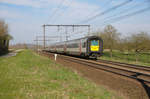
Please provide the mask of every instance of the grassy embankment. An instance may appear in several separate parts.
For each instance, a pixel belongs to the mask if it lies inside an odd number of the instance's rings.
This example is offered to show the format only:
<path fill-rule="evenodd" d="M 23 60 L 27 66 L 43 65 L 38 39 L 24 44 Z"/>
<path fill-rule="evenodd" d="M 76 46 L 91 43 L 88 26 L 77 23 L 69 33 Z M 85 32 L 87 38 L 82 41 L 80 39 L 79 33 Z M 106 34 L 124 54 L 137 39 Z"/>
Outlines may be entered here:
<path fill-rule="evenodd" d="M 38 55 L 30 51 L 25 50 L 19 53 L 17 56 L 8 58 L 0 58 L 0 99 L 118 99 L 118 96 L 116 96 L 102 87 L 98 86 L 91 82 L 81 77 L 74 73 L 70 70 L 62 66 L 51 61 L 47 58 L 42 56 L 38 56 Z"/>
<path fill-rule="evenodd" d="M 125 53 L 117 51 L 113 51 L 112 56 L 113 56 L 111 59 L 109 52 L 110 51 L 104 51 L 104 53 L 102 57 L 99 58 L 101 59 L 108 60 L 122 62 L 134 64 L 143 65 L 150 66 L 150 53 L 144 53 L 140 54 L 137 56 L 134 54 L 136 53 L 131 52 L 128 54 L 129 53 Z M 136 63 L 136 56 L 137 58 L 138 56 L 138 60 Z"/>

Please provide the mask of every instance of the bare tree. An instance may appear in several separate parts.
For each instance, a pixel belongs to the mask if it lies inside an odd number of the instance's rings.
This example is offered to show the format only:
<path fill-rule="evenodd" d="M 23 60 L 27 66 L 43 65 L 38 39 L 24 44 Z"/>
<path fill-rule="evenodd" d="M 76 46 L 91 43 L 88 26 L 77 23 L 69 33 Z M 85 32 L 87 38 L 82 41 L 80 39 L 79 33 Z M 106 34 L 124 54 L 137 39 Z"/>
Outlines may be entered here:
<path fill-rule="evenodd" d="M 121 33 L 118 33 L 116 29 L 111 25 L 107 25 L 109 26 L 106 26 L 103 33 L 101 33 L 101 36 L 104 42 L 104 46 L 105 50 L 106 48 L 110 50 L 110 56 L 112 59 L 112 54 L 113 48 L 114 50 L 119 40 L 120 34 Z"/>
<path fill-rule="evenodd" d="M 4 37 L 4 36 L 8 35 L 8 23 L 7 25 L 4 21 L 0 20 L 0 37 Z"/>
<path fill-rule="evenodd" d="M 9 34 L 8 33 L 8 24 L 4 23 L 6 22 L 2 20 L 0 20 L 0 39 L 2 39 L 9 40 L 14 38 Z"/>
<path fill-rule="evenodd" d="M 130 39 L 132 37 L 129 36 L 127 37 L 125 37 L 119 41 L 119 44 L 118 48 L 119 50 L 125 52 L 123 51 L 127 51 L 129 53 L 132 49 L 132 47 Z"/>
<path fill-rule="evenodd" d="M 133 34 L 130 39 L 131 45 L 132 45 L 132 49 L 134 50 L 136 57 L 136 63 L 138 60 L 138 55 L 142 52 L 144 52 L 150 50 L 150 35 L 149 37 L 148 33 L 144 32 L 141 32 L 137 34 Z"/>

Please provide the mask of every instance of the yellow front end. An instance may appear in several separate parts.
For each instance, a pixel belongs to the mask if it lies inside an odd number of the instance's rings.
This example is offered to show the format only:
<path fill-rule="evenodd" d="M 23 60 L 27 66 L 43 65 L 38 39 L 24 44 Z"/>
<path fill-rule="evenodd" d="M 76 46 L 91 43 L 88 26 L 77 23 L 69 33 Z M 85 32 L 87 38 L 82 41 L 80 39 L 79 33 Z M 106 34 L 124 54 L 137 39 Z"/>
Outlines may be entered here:
<path fill-rule="evenodd" d="M 90 49 L 93 53 L 94 52 L 99 51 L 99 41 L 97 40 L 92 40 L 91 42 Z"/>
<path fill-rule="evenodd" d="M 90 49 L 91 47 L 91 51 L 99 51 L 99 46 L 91 46 Z"/>

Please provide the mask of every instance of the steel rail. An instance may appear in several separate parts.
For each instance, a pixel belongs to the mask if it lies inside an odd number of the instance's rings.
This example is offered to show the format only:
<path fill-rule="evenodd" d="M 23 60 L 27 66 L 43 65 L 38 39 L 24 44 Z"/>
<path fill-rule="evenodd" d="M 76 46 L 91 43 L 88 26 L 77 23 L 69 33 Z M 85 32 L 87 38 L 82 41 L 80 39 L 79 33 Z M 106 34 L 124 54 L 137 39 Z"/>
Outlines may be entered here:
<path fill-rule="evenodd" d="M 130 68 L 137 69 L 150 72 L 150 67 L 146 66 L 143 66 L 131 64 L 118 62 L 111 61 L 105 60 L 100 60 L 102 59 L 96 61 L 99 62 L 103 62 L 101 63 L 111 64 L 119 66 L 126 67 Z"/>
<path fill-rule="evenodd" d="M 73 58 L 69 57 L 64 57 L 63 55 L 63 59 L 78 63 L 92 67 L 94 67 L 94 68 L 109 72 L 115 74 L 122 76 L 124 76 L 130 78 L 135 79 L 139 81 L 144 81 L 142 82 L 150 83 L 150 81 L 149 80 L 145 80 L 141 78 L 137 78 L 136 76 L 143 76 L 150 77 L 150 75 L 142 73 L 136 72 L 131 71 L 117 68 L 113 67 L 110 67 L 106 65 L 102 65 L 101 63 L 101 65 L 99 64 L 87 61 L 86 61 L 82 59 Z M 118 70 L 124 72 L 132 73 L 133 75 L 126 74 L 117 72 L 110 70 L 107 69 L 111 69 Z"/>
<path fill-rule="evenodd" d="M 112 67 L 108 65 L 110 64 L 106 65 L 97 63 L 97 61 L 95 64 L 95 61 L 91 61 L 83 59 L 72 57 L 63 55 L 59 55 L 58 57 L 64 59 L 65 61 L 69 61 L 74 62 L 76 63 L 85 65 L 96 69 L 105 71 L 111 73 L 115 74 L 129 78 L 134 79 L 138 81 L 148 83 L 150 84 L 150 80 L 150 76 L 149 74 L 141 73 L 133 71 L 128 70 L 115 67 Z M 149 80 L 145 80 L 146 79 L 139 78 L 139 76 L 149 77 L 148 79 L 149 79 Z M 46 53 L 48 52 L 44 53 L 45 54 L 49 54 L 50 56 L 50 53 Z M 53 52 L 52 54 L 54 54 Z"/>

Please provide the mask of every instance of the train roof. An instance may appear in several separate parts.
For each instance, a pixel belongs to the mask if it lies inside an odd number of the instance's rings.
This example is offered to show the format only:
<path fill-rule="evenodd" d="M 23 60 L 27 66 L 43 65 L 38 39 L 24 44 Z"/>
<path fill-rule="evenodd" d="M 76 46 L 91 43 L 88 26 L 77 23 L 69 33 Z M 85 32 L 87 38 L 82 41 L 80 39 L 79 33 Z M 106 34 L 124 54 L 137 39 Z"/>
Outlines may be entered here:
<path fill-rule="evenodd" d="M 84 37 L 76 39 L 65 41 L 61 42 L 57 42 L 50 45 L 54 45 L 61 44 L 68 42 L 75 41 L 83 39 L 89 39 L 96 38 L 101 39 L 101 37 L 97 36 L 87 36 L 85 37 Z"/>
<path fill-rule="evenodd" d="M 86 37 L 75 39 L 67 41 L 67 42 L 72 41 L 74 41 L 82 39 L 88 39 L 97 38 L 101 39 L 101 37 L 97 36 L 86 36 Z M 65 40 L 65 42 L 66 42 L 66 41 Z"/>
<path fill-rule="evenodd" d="M 63 41 L 66 42 L 73 41 L 83 39 L 88 39 L 97 38 L 101 39 L 101 37 L 97 36 L 86 36 L 86 37 L 75 39 L 67 41 Z"/>

